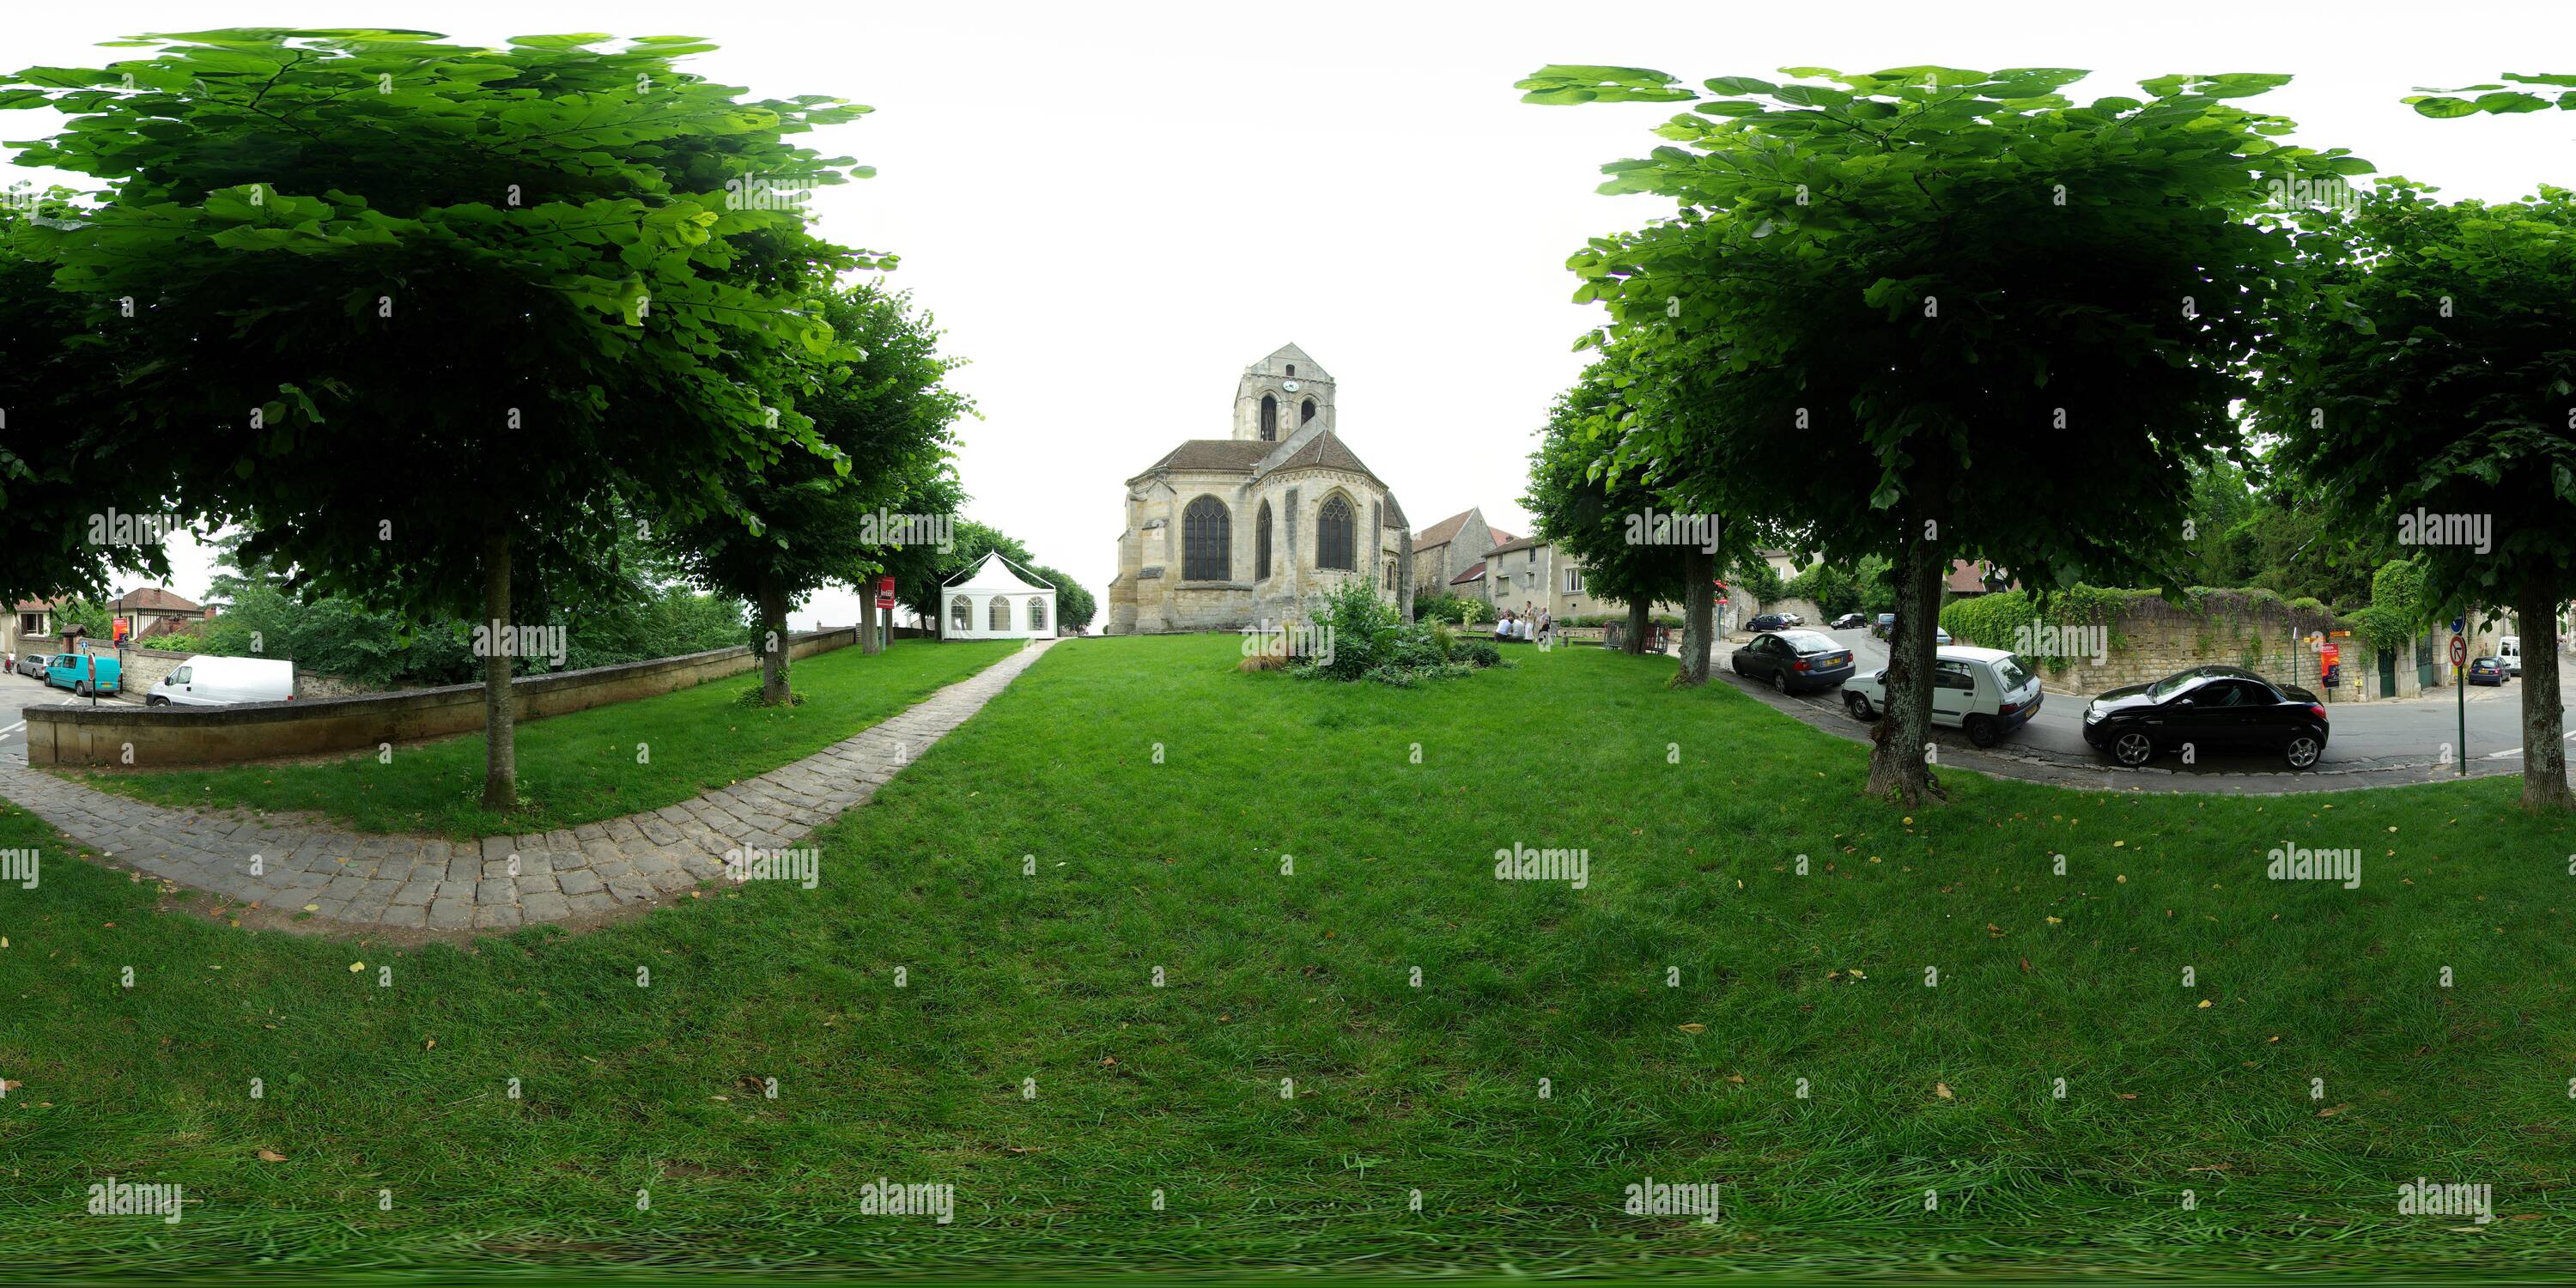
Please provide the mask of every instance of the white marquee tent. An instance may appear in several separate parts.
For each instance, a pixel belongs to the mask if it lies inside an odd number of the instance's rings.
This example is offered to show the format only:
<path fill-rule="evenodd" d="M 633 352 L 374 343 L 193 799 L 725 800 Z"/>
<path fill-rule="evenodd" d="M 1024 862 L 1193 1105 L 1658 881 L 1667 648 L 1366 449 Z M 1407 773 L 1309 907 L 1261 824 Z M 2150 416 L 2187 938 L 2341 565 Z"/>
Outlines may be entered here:
<path fill-rule="evenodd" d="M 1056 634 L 1056 591 L 1048 584 L 1014 565 L 997 551 L 989 554 L 977 567 L 943 585 L 940 633 L 942 639 L 1048 638 Z"/>

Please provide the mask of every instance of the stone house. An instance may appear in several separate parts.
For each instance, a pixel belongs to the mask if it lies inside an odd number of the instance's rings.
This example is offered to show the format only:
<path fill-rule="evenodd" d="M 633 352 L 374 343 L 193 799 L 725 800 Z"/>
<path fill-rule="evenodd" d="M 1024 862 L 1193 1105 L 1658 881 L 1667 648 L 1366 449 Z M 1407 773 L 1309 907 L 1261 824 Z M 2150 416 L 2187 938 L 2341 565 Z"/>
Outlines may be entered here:
<path fill-rule="evenodd" d="M 214 615 L 212 611 L 162 587 L 144 587 L 124 593 L 106 605 L 111 616 L 128 618 L 131 639 L 191 630 Z"/>
<path fill-rule="evenodd" d="M 1230 437 L 1187 440 L 1127 481 L 1115 574 L 1107 589 L 1107 634 L 1236 630 L 1304 618 L 1319 595 L 1345 583 L 1362 581 L 1408 617 L 1415 583 L 1409 523 L 1391 491 L 1336 434 L 1335 380 L 1292 343 L 1244 369 L 1235 396 Z"/>
<path fill-rule="evenodd" d="M 1585 569 L 1579 560 L 1564 554 L 1543 537 L 1507 539 L 1487 551 L 1484 563 L 1497 607 L 1508 607 L 1517 612 L 1526 604 L 1546 611 L 1557 621 L 1579 616 L 1614 616 L 1626 613 L 1626 604 L 1594 597 L 1585 583 Z M 1661 601 L 1649 607 L 1655 616 L 1681 616 L 1683 606 Z"/>
<path fill-rule="evenodd" d="M 1490 603 L 1495 603 L 1487 576 L 1487 552 L 1498 545 L 1515 540 L 1514 535 L 1489 525 L 1478 506 L 1443 520 L 1412 536 L 1417 591 L 1441 591 Z"/>
<path fill-rule="evenodd" d="M 56 599 L 18 601 L 5 621 L 0 623 L 0 651 L 14 658 L 33 652 L 61 652 L 62 644 L 56 633 L 54 613 L 60 603 Z"/>

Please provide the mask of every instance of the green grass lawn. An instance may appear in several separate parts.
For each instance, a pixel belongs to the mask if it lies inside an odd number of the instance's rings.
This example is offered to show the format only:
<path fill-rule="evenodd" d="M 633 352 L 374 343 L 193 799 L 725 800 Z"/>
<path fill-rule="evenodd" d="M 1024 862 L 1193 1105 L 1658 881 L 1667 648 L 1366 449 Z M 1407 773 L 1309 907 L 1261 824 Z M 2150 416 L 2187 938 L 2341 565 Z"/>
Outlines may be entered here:
<path fill-rule="evenodd" d="M 361 832 L 424 834 L 459 840 L 576 826 L 670 805 L 784 765 L 860 732 L 1018 650 L 1018 641 L 942 642 L 904 641 L 874 657 L 846 647 L 792 664 L 789 676 L 802 704 L 768 709 L 740 701 L 757 686 L 757 674 L 725 678 L 668 694 L 522 723 L 515 734 L 521 810 L 505 817 L 480 807 L 487 745 L 481 733 L 394 749 L 389 764 L 370 753 L 322 763 L 262 764 L 158 772 L 82 771 L 73 776 L 90 785 L 167 805 L 315 811 Z"/>
<path fill-rule="evenodd" d="M 573 939 L 539 927 L 459 951 L 245 933 L 119 874 L 71 862 L 23 810 L 0 817 L 0 846 L 45 848 L 41 888 L 0 887 L 0 1078 L 0 1266 L 89 1270 L 494 1265 L 1405 1270 L 1845 1273 L 2548 1270 L 2575 1250 L 2569 826 L 2520 817 L 2511 780 L 2260 800 L 2086 793 L 1949 775 L 1950 805 L 1908 815 L 1859 796 L 1865 754 L 1724 689 L 1666 690 L 1672 662 L 1569 649 L 1413 692 L 1234 674 L 1235 639 L 1080 640 L 1059 647 L 857 812 L 816 834 L 821 885 L 750 884 Z M 186 1186 L 186 1221 L 82 1215 L 84 1187 L 107 1177 Z M 2417 1177 L 2493 1186 L 2494 1224 L 2398 1213 L 2397 1185 Z M 2266 852 L 2286 843 L 2363 852 L 2360 886 L 2265 880 Z M 1720 1186 L 1720 1221 L 1624 1215 L 1623 1187 L 1646 1179 Z M 953 1184 L 955 1222 L 860 1214 L 865 1181 Z M 1495 879 L 1497 848 L 1584 849 L 1588 886 Z"/>

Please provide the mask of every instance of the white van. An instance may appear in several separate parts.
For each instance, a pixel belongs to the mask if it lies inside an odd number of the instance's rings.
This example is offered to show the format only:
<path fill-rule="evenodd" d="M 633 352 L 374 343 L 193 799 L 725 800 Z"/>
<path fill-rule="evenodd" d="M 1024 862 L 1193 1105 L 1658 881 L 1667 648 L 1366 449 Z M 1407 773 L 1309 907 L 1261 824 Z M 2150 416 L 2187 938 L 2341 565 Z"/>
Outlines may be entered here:
<path fill-rule="evenodd" d="M 288 701 L 295 697 L 295 674 L 293 661 L 204 655 L 193 655 L 150 688 L 146 696 L 146 706 L 180 705 L 203 706 Z"/>
<path fill-rule="evenodd" d="M 2509 676 L 2519 677 L 2522 671 L 2518 636 L 2507 635 L 2499 637 L 2496 655 L 2504 665 Z"/>
<path fill-rule="evenodd" d="M 1969 646 L 1937 647 L 1931 723 L 1962 728 L 1976 747 L 1988 747 L 2030 720 L 2045 701 L 2041 684 L 2007 651 Z M 1856 720 L 1875 721 L 1886 704 L 1884 669 L 1856 674 L 1842 685 L 1845 707 Z"/>

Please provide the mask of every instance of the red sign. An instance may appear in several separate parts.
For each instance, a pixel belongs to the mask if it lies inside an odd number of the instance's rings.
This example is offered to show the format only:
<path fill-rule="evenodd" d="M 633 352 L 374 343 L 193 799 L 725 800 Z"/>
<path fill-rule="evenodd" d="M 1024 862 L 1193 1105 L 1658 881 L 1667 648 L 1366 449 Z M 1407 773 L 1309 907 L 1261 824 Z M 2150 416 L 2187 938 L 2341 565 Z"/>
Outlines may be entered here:
<path fill-rule="evenodd" d="M 2326 668 L 2332 668 L 2339 665 L 2339 646 L 2329 643 L 2322 646 L 2320 650 L 2320 664 Z"/>
<path fill-rule="evenodd" d="M 877 578 L 875 606 L 880 609 L 891 609 L 895 607 L 895 578 L 890 575 L 884 575 Z"/>
<path fill-rule="evenodd" d="M 2465 664 L 2467 653 L 2465 640 L 2460 636 L 2455 635 L 2451 640 L 2450 651 L 2453 666 L 2460 666 Z"/>
<path fill-rule="evenodd" d="M 125 618 L 113 618 L 112 623 L 112 640 L 120 644 L 128 638 L 130 631 L 130 620 Z"/>

